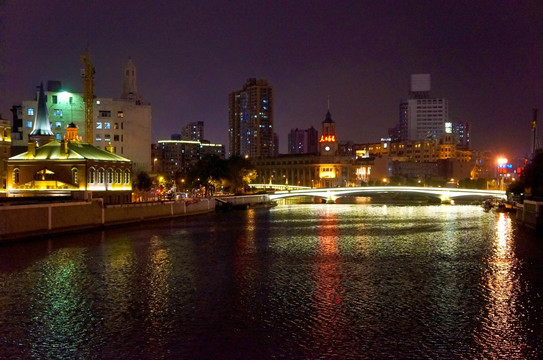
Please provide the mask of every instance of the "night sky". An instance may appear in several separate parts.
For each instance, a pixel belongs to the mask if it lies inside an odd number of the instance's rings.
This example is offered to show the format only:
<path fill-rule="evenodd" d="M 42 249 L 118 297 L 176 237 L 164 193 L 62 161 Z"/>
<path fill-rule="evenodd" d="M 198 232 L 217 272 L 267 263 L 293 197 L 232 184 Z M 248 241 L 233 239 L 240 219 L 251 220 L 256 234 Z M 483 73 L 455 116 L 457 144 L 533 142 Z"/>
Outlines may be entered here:
<path fill-rule="evenodd" d="M 0 113 L 9 120 L 11 105 L 33 97 L 35 86 L 48 80 L 62 80 L 64 90 L 81 92 L 80 55 L 89 43 L 95 71 L 95 95 L 119 98 L 122 90 L 122 71 L 128 58 L 132 58 L 138 69 L 138 88 L 141 95 L 153 105 L 153 140 L 167 139 L 187 122 L 205 121 L 205 138 L 228 145 L 228 92 L 240 89 L 248 77 L 266 78 L 275 89 L 275 131 L 280 135 L 280 152 L 286 152 L 287 134 L 291 128 L 319 127 L 326 114 L 328 95 L 339 141 L 372 142 L 387 136 L 387 129 L 398 123 L 399 100 L 407 97 L 411 73 L 430 73 L 432 77 L 432 96 L 449 99 L 450 120 L 472 122 L 473 148 L 504 152 L 508 156 L 528 154 L 530 147 L 530 124 L 533 108 L 540 108 L 540 124 L 543 129 L 543 3 L 539 1 L 263 1 L 204 1 L 0 0 L 1 31 L 0 36 Z"/>

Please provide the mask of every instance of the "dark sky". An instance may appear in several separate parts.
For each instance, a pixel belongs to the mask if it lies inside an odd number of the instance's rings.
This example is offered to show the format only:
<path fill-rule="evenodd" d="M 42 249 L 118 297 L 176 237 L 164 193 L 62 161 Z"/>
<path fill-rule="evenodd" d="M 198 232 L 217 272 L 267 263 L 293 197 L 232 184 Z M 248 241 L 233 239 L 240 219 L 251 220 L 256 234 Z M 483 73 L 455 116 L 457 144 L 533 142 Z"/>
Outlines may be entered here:
<path fill-rule="evenodd" d="M 64 89 L 81 92 L 80 55 L 89 43 L 96 69 L 95 94 L 100 97 L 119 97 L 122 89 L 122 70 L 129 56 L 137 66 L 139 93 L 153 105 L 153 139 L 167 139 L 189 121 L 204 121 L 206 139 L 227 144 L 227 93 L 241 88 L 249 77 L 267 78 L 275 89 L 275 130 L 279 135 L 281 152 L 286 152 L 287 133 L 293 127 L 306 128 L 312 125 L 319 129 L 327 109 L 327 96 L 331 99 L 331 111 L 340 141 L 373 142 L 387 135 L 387 129 L 398 123 L 398 102 L 408 94 L 410 73 L 428 73 L 432 74 L 432 95 L 448 99 L 450 120 L 472 122 L 473 148 L 507 152 L 507 156 L 527 154 L 530 147 L 530 123 L 533 108 L 541 108 L 540 120 L 543 125 L 543 1 L 453 1 L 449 0 L 415 1 L 240 1 L 46 0 L 0 0 L 1 31 L 0 36 L 0 112 L 8 119 L 11 105 L 32 98 L 36 84 L 51 79 L 62 80 Z"/>

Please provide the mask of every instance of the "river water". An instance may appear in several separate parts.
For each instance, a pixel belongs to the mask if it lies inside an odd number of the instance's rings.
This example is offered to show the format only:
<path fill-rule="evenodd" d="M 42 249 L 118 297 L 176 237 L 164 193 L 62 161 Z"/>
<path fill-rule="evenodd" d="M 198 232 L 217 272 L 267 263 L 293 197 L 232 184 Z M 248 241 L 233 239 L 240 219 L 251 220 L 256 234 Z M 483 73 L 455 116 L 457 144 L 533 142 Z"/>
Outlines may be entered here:
<path fill-rule="evenodd" d="M 508 214 L 485 213 L 477 206 L 413 206 L 322 204 L 318 205 L 286 205 L 268 209 L 222 212 L 134 225 L 0 246 L 0 358 L 141 359 L 290 359 L 483 358 L 534 359 L 543 357 L 543 241 L 527 230 L 519 229 Z"/>

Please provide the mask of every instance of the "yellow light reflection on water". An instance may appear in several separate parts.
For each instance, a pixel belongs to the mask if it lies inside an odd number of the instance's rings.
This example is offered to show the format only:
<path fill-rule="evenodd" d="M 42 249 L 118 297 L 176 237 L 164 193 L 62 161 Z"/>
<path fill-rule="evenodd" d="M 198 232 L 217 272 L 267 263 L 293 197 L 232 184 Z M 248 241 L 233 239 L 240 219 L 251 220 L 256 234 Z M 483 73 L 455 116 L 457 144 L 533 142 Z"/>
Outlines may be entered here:
<path fill-rule="evenodd" d="M 526 348 L 526 336 L 522 332 L 519 316 L 518 299 L 521 289 L 518 276 L 516 276 L 515 269 L 518 265 L 518 260 L 515 255 L 513 247 L 513 226 L 511 218 L 504 213 L 500 213 L 497 218 L 491 256 L 488 261 L 488 270 L 482 284 L 482 289 L 486 302 L 486 313 L 482 320 L 482 332 L 476 336 L 485 356 L 494 357 L 499 357 L 505 354 L 520 353 Z"/>

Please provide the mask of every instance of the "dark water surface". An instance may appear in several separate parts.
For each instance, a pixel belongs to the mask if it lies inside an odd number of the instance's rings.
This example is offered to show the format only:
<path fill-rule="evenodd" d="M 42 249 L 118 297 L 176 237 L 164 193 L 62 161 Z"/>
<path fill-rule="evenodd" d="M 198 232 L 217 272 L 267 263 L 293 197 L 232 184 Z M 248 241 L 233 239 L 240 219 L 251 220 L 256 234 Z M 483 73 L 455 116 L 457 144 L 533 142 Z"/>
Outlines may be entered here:
<path fill-rule="evenodd" d="M 161 358 L 192 359 L 287 359 L 464 358 L 534 359 L 543 357 L 543 239 L 537 239 L 531 232 L 518 228 L 508 214 L 485 213 L 476 206 L 385 206 L 332 204 L 280 206 L 271 209 L 236 211 L 145 223 L 132 226 L 0 246 L 0 358 L 151 359 Z"/>

